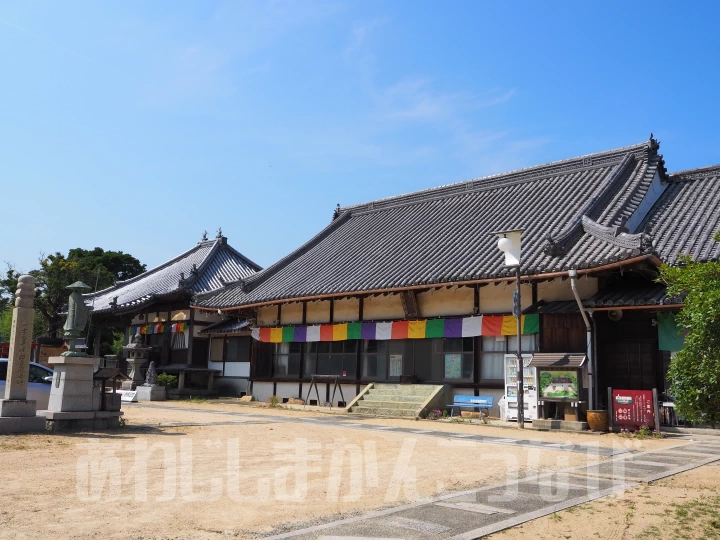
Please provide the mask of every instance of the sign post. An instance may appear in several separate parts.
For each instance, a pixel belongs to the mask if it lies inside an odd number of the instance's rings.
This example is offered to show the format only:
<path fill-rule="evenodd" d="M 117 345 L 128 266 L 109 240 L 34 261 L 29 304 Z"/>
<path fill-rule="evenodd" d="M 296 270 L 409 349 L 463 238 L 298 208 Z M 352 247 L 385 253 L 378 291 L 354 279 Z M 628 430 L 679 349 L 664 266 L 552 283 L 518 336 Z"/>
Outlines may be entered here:
<path fill-rule="evenodd" d="M 610 424 L 611 428 L 615 426 L 621 427 L 636 428 L 644 426 L 648 427 L 652 426 L 659 431 L 659 414 L 657 396 L 657 390 L 621 390 L 609 388 L 609 401 L 611 405 Z"/>

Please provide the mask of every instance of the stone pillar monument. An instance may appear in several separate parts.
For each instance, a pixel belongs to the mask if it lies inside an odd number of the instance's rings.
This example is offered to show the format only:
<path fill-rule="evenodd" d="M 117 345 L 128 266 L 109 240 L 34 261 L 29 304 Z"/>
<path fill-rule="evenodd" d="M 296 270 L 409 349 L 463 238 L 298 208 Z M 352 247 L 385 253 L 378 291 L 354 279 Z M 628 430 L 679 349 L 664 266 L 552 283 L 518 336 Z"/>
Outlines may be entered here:
<path fill-rule="evenodd" d="M 0 433 L 41 432 L 45 430 L 45 417 L 36 415 L 36 401 L 27 399 L 27 395 L 34 314 L 34 294 L 35 279 L 27 274 L 19 277 L 12 320 L 8 367 L 4 399 L 0 400 Z"/>

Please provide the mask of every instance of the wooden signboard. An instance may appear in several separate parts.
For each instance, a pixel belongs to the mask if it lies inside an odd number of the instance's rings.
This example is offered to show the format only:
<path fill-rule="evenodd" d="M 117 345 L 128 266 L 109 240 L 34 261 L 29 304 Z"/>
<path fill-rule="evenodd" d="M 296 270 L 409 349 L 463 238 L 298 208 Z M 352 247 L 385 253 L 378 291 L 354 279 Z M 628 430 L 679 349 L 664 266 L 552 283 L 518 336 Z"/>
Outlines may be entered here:
<path fill-rule="evenodd" d="M 611 425 L 623 428 L 637 428 L 644 426 L 653 427 L 659 431 L 659 420 L 657 396 L 656 389 L 650 390 L 621 390 L 609 388 L 608 393 L 610 408 Z"/>

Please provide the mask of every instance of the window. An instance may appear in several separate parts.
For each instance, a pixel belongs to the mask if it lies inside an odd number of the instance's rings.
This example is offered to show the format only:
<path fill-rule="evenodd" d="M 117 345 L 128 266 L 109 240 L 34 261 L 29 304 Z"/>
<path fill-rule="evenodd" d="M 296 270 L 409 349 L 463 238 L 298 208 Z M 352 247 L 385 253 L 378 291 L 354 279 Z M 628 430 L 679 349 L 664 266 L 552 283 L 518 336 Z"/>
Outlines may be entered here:
<path fill-rule="evenodd" d="M 362 341 L 362 379 L 367 380 L 385 380 L 387 376 L 388 346 L 388 341 L 366 340 Z"/>
<path fill-rule="evenodd" d="M 314 374 L 325 375 L 335 375 L 355 378 L 357 363 L 358 340 L 349 340 L 347 341 L 323 342 L 316 342 L 306 343 L 306 351 L 304 376 L 309 377 Z"/>
<path fill-rule="evenodd" d="M 171 333 L 171 349 L 176 350 L 187 349 L 187 345 L 188 341 L 186 337 L 185 331 L 181 332 Z M 214 339 L 211 341 L 215 341 Z"/>
<path fill-rule="evenodd" d="M 300 367 L 301 343 L 274 343 L 273 359 L 274 375 L 278 377 L 298 377 L 300 373 Z M 228 355 L 230 355 L 230 348 L 228 348 Z"/>
<path fill-rule="evenodd" d="M 225 362 L 245 362 L 249 361 L 250 349 L 250 337 L 231 337 L 225 339 Z M 298 366 L 299 364 L 299 356 L 298 357 Z M 299 372 L 294 375 L 299 375 Z M 299 348 L 297 354 L 299 355 Z"/>
<path fill-rule="evenodd" d="M 224 339 L 219 337 L 212 337 L 210 343 L 210 361 L 219 362 L 223 361 Z"/>
<path fill-rule="evenodd" d="M 482 341 L 481 379 L 504 379 L 504 354 L 515 351 L 517 341 L 515 336 L 483 336 Z M 521 347 L 523 353 L 530 353 L 535 352 L 535 334 L 521 335 Z"/>
<path fill-rule="evenodd" d="M 443 371 L 442 375 L 444 380 L 472 380 L 474 373 L 474 338 L 447 338 L 445 339 L 433 339 L 433 362 L 436 362 L 443 366 Z"/>

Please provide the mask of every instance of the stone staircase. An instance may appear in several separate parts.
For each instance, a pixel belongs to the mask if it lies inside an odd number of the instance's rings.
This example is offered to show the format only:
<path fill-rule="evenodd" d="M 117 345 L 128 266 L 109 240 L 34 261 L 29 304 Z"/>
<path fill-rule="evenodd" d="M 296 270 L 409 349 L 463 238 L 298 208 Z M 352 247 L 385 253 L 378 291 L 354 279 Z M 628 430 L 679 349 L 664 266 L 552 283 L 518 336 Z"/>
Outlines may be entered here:
<path fill-rule="evenodd" d="M 443 385 L 394 384 L 372 383 L 351 403 L 348 409 L 348 413 L 365 415 L 395 417 L 416 417 L 422 408 L 442 394 Z"/>

